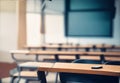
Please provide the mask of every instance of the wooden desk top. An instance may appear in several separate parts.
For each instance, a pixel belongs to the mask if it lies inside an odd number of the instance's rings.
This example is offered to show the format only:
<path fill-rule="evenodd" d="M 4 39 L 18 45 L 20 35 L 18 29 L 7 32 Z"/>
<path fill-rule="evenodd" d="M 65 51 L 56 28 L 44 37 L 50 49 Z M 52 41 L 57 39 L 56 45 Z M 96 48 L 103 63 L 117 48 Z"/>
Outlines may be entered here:
<path fill-rule="evenodd" d="M 42 67 L 51 68 L 54 64 L 55 63 L 45 62 L 27 62 L 19 64 L 20 67 L 26 67 L 27 69 L 27 67 L 31 68 L 35 68 Z"/>
<path fill-rule="evenodd" d="M 84 64 L 70 63 L 55 63 L 53 67 L 51 68 L 44 67 L 40 67 L 39 66 L 38 71 L 42 71 L 55 72 L 63 72 L 76 73 L 91 74 L 103 75 L 114 76 L 120 76 L 120 66 L 108 65 L 101 65 L 104 67 L 101 69 L 91 69 L 92 66 L 96 66 L 96 64 Z"/>
<path fill-rule="evenodd" d="M 31 51 L 27 50 L 10 50 L 9 52 L 12 54 L 27 54 Z"/>

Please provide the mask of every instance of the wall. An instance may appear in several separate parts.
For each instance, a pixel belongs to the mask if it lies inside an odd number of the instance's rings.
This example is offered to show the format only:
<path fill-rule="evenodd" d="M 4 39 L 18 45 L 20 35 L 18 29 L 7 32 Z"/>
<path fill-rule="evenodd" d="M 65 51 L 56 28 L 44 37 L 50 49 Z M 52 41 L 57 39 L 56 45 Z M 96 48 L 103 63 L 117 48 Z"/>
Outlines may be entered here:
<path fill-rule="evenodd" d="M 16 49 L 17 43 L 17 20 L 16 5 L 16 0 L 0 0 L 0 61 L 6 61 L 4 62 L 8 61 L 6 62 L 12 62 L 11 55 L 10 57 L 9 50 Z"/>

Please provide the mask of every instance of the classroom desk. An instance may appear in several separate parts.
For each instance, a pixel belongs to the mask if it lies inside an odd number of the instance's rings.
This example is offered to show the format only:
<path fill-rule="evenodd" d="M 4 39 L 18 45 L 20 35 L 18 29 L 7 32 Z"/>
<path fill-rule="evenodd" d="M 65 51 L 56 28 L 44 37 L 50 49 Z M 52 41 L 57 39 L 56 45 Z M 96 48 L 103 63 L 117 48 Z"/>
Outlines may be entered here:
<path fill-rule="evenodd" d="M 94 46 L 90 45 L 79 45 L 81 46 L 77 45 L 42 45 L 40 46 L 24 46 L 24 48 L 26 48 L 30 50 L 33 49 L 40 49 L 44 50 L 49 49 L 58 49 L 56 50 L 61 51 L 63 49 L 77 49 L 75 50 L 81 49 L 85 49 L 86 51 L 90 51 L 88 50 Z"/>
<path fill-rule="evenodd" d="M 59 56 L 60 56 L 63 55 L 61 56 L 67 55 L 74 56 L 77 58 L 75 59 L 80 59 L 81 54 L 83 56 L 90 56 L 88 55 L 93 56 L 100 56 L 100 60 L 103 61 L 105 61 L 105 57 L 104 59 L 105 56 L 110 57 L 120 57 L 120 52 L 88 52 L 74 51 L 48 51 L 34 50 L 28 51 L 30 50 L 14 50 L 9 52 L 11 53 L 13 59 L 16 61 L 15 57 L 13 56 L 16 54 L 21 54 L 32 55 L 36 55 L 36 61 L 39 61 L 38 58 L 39 55 L 54 55 L 55 56 L 55 60 L 58 61 L 59 61 Z"/>
<path fill-rule="evenodd" d="M 45 75 L 45 71 L 50 72 L 62 72 L 75 73 L 90 74 L 102 75 L 111 76 L 118 76 L 119 78 L 119 83 L 120 83 L 120 66 L 108 65 L 102 65 L 104 67 L 101 69 L 91 69 L 91 67 L 97 65 L 95 64 L 82 64 L 78 63 L 80 64 L 72 63 L 55 63 L 51 68 L 47 67 L 49 68 L 45 67 L 39 67 L 38 70 L 38 77 L 40 81 L 41 79 L 41 83 L 47 83 L 47 81 Z M 98 64 L 100 65 L 102 64 Z"/>
<path fill-rule="evenodd" d="M 75 50 L 82 49 L 86 49 L 84 50 L 89 51 L 91 49 L 95 49 L 93 50 L 99 49 L 103 52 L 107 50 L 105 49 L 120 49 L 120 46 L 110 45 L 100 45 L 102 44 L 98 45 L 91 45 L 87 44 L 89 45 L 48 45 L 34 46 L 24 46 L 24 48 L 26 48 L 30 50 L 33 49 L 39 49 L 46 50 L 47 48 L 50 49 L 58 49 L 59 51 L 63 49 L 77 49 Z"/>

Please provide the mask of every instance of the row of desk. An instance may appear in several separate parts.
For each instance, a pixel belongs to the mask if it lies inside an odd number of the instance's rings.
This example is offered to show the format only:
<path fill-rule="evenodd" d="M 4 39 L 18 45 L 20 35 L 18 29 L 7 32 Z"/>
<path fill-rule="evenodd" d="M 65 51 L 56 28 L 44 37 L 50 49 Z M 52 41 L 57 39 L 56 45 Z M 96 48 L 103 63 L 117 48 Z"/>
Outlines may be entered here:
<path fill-rule="evenodd" d="M 39 45 L 35 46 L 24 46 L 24 48 L 26 48 L 30 50 L 33 49 L 40 49 L 44 50 L 49 49 L 56 49 L 60 51 L 60 50 L 65 49 L 76 49 L 74 50 L 85 49 L 86 51 L 90 51 L 90 49 L 97 50 L 99 49 L 101 51 L 103 51 L 101 52 L 108 50 L 106 49 L 111 49 L 111 50 L 115 49 L 119 49 L 120 51 L 120 46 L 110 45 L 45 45 L 37 46 Z"/>
<path fill-rule="evenodd" d="M 12 58 L 16 61 L 17 61 L 15 57 L 15 56 L 17 53 L 19 57 L 20 56 L 22 55 L 20 54 L 27 55 L 27 57 L 30 55 L 34 55 L 36 56 L 36 60 L 37 62 L 30 62 L 19 65 L 21 67 L 35 68 L 34 67 L 38 68 L 38 78 L 40 78 L 41 82 L 42 83 L 47 83 L 45 75 L 46 70 L 48 72 L 63 72 L 78 73 L 95 74 L 100 75 L 117 76 L 119 77 L 119 81 L 120 79 L 120 66 L 115 66 L 103 65 L 102 64 L 103 68 L 98 70 L 92 69 L 90 68 L 96 64 L 80 64 L 66 63 L 52 63 L 38 62 L 38 56 L 43 55 L 48 55 L 46 56 L 53 55 L 54 55 L 55 59 L 56 62 L 60 61 L 59 60 L 59 56 L 64 56 L 66 55 L 71 56 L 75 56 L 75 59 L 80 59 L 81 56 L 99 56 L 101 61 L 105 62 L 105 58 L 103 57 L 118 57 L 119 59 L 120 55 L 120 52 L 90 52 L 74 51 L 53 51 L 45 50 L 47 51 L 37 50 L 12 50 L 10 51 Z"/>
<path fill-rule="evenodd" d="M 31 50 L 14 50 L 10 51 L 11 54 L 13 59 L 16 61 L 15 56 L 15 54 L 22 54 L 31 55 L 35 55 L 36 57 L 36 61 L 39 61 L 38 58 L 39 55 L 45 55 L 49 56 L 50 55 L 54 55 L 55 59 L 55 61 L 59 61 L 59 56 L 65 56 L 66 55 L 71 56 L 75 56 L 75 59 L 80 59 L 80 56 L 99 56 L 101 61 L 105 61 L 105 57 L 107 56 L 108 57 L 116 57 L 120 58 L 120 52 L 89 52 L 75 51 L 48 51 L 34 50 L 29 51 Z"/>
<path fill-rule="evenodd" d="M 38 73 L 38 77 L 41 82 L 39 83 L 47 83 L 46 76 L 45 77 L 45 72 L 65 72 L 72 73 L 87 74 L 93 74 L 98 75 L 113 76 L 117 76 L 119 80 L 119 82 L 117 83 L 120 83 L 120 66 L 111 65 L 97 64 L 82 64 L 78 63 L 80 64 L 72 63 L 63 63 L 55 62 L 57 63 L 42 62 L 28 62 L 18 65 L 21 67 L 31 68 L 29 67 L 34 68 L 38 68 L 38 72 L 36 73 Z M 98 69 L 91 69 L 91 67 L 96 66 L 97 66 L 100 65 L 104 68 Z"/>

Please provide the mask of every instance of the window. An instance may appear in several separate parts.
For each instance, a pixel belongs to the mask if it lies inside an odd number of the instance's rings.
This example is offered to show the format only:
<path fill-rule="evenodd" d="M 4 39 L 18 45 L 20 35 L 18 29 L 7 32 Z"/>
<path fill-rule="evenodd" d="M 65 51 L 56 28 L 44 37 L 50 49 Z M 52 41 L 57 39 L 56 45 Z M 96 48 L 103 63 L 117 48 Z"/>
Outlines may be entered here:
<path fill-rule="evenodd" d="M 64 0 L 54 0 L 52 1 L 46 0 L 46 6 L 44 12 L 45 15 L 44 20 L 45 20 L 44 25 L 45 31 L 44 36 L 40 33 L 41 25 L 41 0 L 27 0 L 27 11 L 26 9 L 27 13 L 26 15 L 27 19 L 27 45 L 39 45 L 43 43 L 42 41 L 44 40 L 46 44 L 47 43 L 59 43 L 66 42 L 66 40 L 64 36 Z"/>

